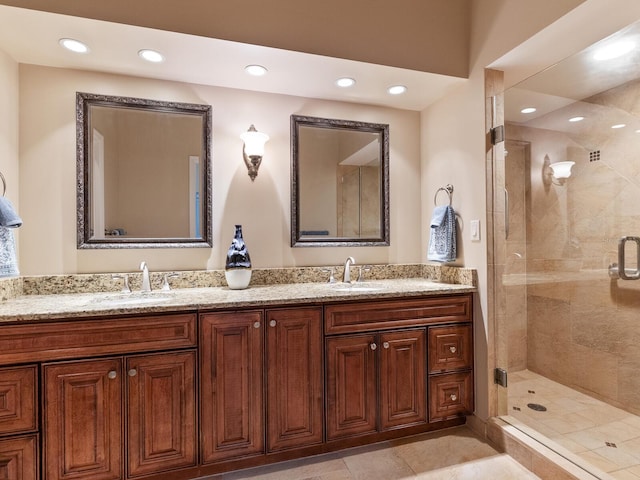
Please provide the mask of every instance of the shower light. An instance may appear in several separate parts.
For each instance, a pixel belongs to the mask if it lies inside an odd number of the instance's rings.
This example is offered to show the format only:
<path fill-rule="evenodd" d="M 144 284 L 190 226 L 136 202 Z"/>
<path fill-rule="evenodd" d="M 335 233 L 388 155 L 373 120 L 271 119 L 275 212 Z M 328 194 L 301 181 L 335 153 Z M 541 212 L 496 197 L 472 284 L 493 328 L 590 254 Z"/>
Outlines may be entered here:
<path fill-rule="evenodd" d="M 573 123 L 582 121 L 586 117 L 580 116 L 574 116 L 576 117 L 569 118 L 569 120 L 568 121 Z"/>
<path fill-rule="evenodd" d="M 534 113 L 537 109 L 533 107 L 526 107 L 521 110 L 521 113 L 526 114 Z"/>
<path fill-rule="evenodd" d="M 617 125 L 612 125 L 611 128 L 614 129 L 620 129 L 625 127 L 627 125 L 625 124 L 615 124 Z"/>

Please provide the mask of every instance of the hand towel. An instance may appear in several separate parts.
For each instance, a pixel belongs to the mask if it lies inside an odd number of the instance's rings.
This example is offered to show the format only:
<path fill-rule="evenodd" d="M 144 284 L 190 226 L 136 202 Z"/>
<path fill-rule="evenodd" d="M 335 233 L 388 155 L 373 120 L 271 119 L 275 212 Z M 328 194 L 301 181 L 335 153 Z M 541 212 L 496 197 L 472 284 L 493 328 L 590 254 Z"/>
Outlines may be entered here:
<path fill-rule="evenodd" d="M 18 276 L 19 274 L 13 231 L 6 227 L 0 226 L 0 277 Z"/>
<path fill-rule="evenodd" d="M 23 224 L 22 219 L 18 215 L 10 201 L 4 196 L 0 196 L 0 227 L 14 228 L 18 228 Z"/>
<path fill-rule="evenodd" d="M 456 249 L 456 227 L 455 212 L 453 208 L 448 206 L 437 206 L 433 212 L 430 224 L 430 234 L 427 258 L 431 261 L 444 262 L 454 262 L 457 256 Z"/>

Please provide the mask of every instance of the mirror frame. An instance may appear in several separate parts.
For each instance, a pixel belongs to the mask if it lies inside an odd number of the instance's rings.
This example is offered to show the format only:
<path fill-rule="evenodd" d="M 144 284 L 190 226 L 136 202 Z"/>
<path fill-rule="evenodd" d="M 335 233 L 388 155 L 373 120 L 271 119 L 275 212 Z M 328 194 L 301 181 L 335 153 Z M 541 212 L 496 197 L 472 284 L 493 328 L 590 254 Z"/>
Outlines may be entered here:
<path fill-rule="evenodd" d="M 211 145 L 212 109 L 210 105 L 162 101 L 131 97 L 115 96 L 76 92 L 76 156 L 77 172 L 76 189 L 77 211 L 77 249 L 163 248 L 212 247 L 212 214 Z M 89 133 L 91 126 L 91 120 L 89 112 L 91 106 L 101 106 L 142 110 L 160 112 L 196 115 L 202 117 L 202 159 L 203 163 L 202 220 L 203 237 L 193 238 L 186 237 L 168 238 L 125 238 L 114 237 L 107 239 L 99 239 L 91 238 L 91 227 L 89 189 L 90 182 L 89 173 L 90 157 Z"/>
<path fill-rule="evenodd" d="M 390 246 L 389 200 L 389 125 L 365 122 L 323 118 L 298 115 L 291 115 L 291 247 L 332 247 L 355 246 Z M 381 168 L 380 177 L 380 194 L 381 198 L 380 221 L 381 236 L 371 238 L 349 237 L 341 237 L 329 239 L 305 239 L 300 236 L 300 210 L 299 206 L 300 194 L 300 164 L 299 131 L 300 127 L 310 127 L 345 130 L 351 130 L 361 132 L 377 133 L 381 136 L 380 149 Z"/>

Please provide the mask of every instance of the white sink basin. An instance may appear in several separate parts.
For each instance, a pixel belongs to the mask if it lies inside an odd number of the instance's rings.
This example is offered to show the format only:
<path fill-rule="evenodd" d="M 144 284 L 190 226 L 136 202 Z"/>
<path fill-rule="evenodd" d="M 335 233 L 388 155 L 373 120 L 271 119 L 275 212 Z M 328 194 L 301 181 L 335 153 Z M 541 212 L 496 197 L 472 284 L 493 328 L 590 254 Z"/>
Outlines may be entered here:
<path fill-rule="evenodd" d="M 115 295 L 96 300 L 94 303 L 106 307 L 137 306 L 160 304 L 173 299 L 170 295 L 160 293 L 156 294 L 152 293 L 130 293 L 132 294 L 123 293 L 121 294 Z"/>
<path fill-rule="evenodd" d="M 371 292 L 384 290 L 383 286 L 370 285 L 348 284 L 338 284 L 333 287 L 333 289 L 338 291 L 361 292 Z"/>

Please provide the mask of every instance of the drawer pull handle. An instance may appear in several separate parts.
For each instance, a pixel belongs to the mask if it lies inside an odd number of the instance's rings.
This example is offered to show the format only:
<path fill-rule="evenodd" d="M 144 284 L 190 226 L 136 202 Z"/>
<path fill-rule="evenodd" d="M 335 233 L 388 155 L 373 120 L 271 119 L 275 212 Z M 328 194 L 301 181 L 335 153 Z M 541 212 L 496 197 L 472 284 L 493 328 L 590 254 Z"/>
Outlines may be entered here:
<path fill-rule="evenodd" d="M 261 322 L 258 321 L 254 322 L 253 327 L 257 329 L 258 328 L 260 328 L 260 323 Z"/>
<path fill-rule="evenodd" d="M 115 379 L 117 376 L 117 372 L 113 370 L 111 371 L 109 371 L 107 376 L 108 376 L 109 379 Z"/>
<path fill-rule="evenodd" d="M 132 368 L 128 372 L 129 377 L 133 377 L 137 375 L 137 370 Z"/>
<path fill-rule="evenodd" d="M 371 350 L 376 350 L 377 348 L 377 347 L 376 343 L 371 343 L 370 346 Z"/>
<path fill-rule="evenodd" d="M 383 345 L 384 348 L 387 349 L 391 346 L 390 345 L 389 342 L 384 342 Z"/>
<path fill-rule="evenodd" d="M 271 320 L 269 324 L 270 326 L 271 327 L 275 327 L 277 323 L 276 320 Z"/>
<path fill-rule="evenodd" d="M 450 346 L 449 349 L 451 353 L 456 353 L 457 349 L 456 346 Z"/>
<path fill-rule="evenodd" d="M 456 394 L 451 394 L 450 397 L 451 401 L 456 401 L 458 397 L 457 396 Z"/>

